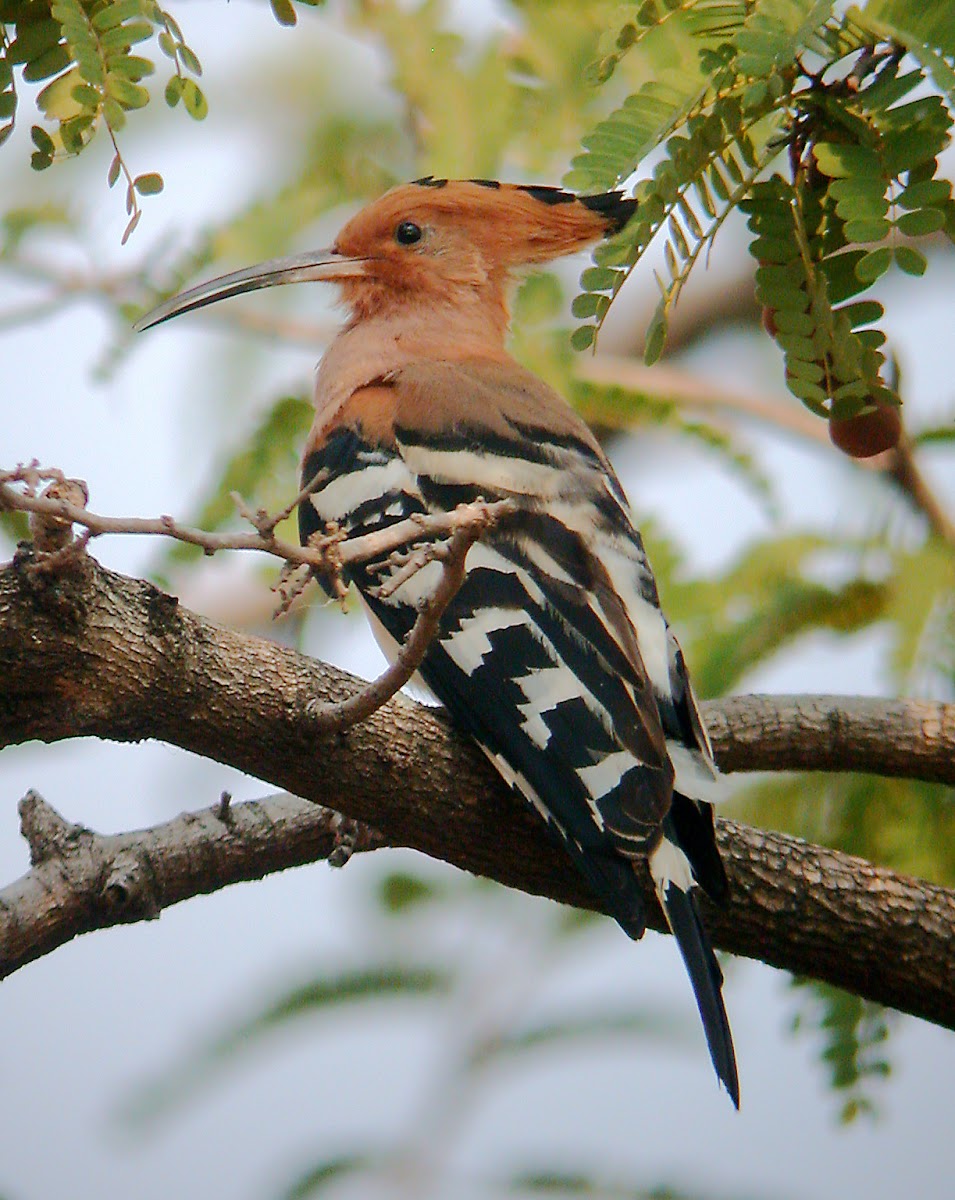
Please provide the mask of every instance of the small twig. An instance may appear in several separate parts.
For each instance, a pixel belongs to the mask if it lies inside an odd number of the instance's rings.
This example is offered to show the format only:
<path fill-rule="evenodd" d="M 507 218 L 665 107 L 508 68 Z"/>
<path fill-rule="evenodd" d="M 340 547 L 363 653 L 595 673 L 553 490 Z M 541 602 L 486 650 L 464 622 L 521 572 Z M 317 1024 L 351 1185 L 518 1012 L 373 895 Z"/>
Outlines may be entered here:
<path fill-rule="evenodd" d="M 886 475 L 924 516 L 933 532 L 950 546 L 955 548 L 955 525 L 948 515 L 931 489 L 918 467 L 910 440 L 904 431 L 895 448 L 889 452 L 887 465 L 883 468 Z"/>
<path fill-rule="evenodd" d="M 286 614 L 306 589 L 312 578 L 311 568 L 284 563 L 281 569 L 278 581 L 271 589 L 280 597 L 272 615 L 274 619 Z"/>
<path fill-rule="evenodd" d="M 442 555 L 444 547 L 442 543 L 427 543 L 406 551 L 396 550 L 387 559 L 371 566 L 371 573 L 379 574 L 390 568 L 391 573 L 386 581 L 374 588 L 373 594 L 382 600 L 392 595 L 406 582 L 431 562 Z"/>
<path fill-rule="evenodd" d="M 629 359 L 601 354 L 581 364 L 578 376 L 585 382 L 626 388 L 691 408 L 724 410 L 765 423 L 820 445 L 831 446 L 825 423 L 804 410 L 764 397 L 720 391 L 688 372 L 669 366 L 648 368 Z M 904 431 L 895 449 L 877 457 L 852 460 L 857 466 L 883 474 L 895 484 L 914 507 L 924 516 L 933 532 L 950 546 L 955 546 L 955 525 L 917 466 L 911 442 Z"/>
<path fill-rule="evenodd" d="M 482 528 L 476 523 L 457 530 L 445 545 L 434 547 L 428 561 L 442 560 L 442 574 L 433 592 L 420 612 L 410 633 L 394 661 L 384 673 L 354 696 L 334 705 L 323 705 L 313 701 L 306 707 L 320 733 L 339 732 L 364 720 L 390 700 L 411 678 L 420 665 L 436 633 L 442 616 L 462 585 L 466 574 L 465 562 L 469 549 L 480 536 Z"/>
<path fill-rule="evenodd" d="M 458 530 L 473 527 L 479 532 L 513 510 L 513 503 L 506 500 L 489 503 L 480 500 L 460 506 L 451 512 L 410 518 L 378 531 L 343 541 L 340 533 L 334 531 L 324 537 L 316 534 L 305 548 L 259 532 L 213 533 L 180 524 L 172 516 L 164 515 L 157 518 L 107 517 L 64 499 L 53 499 L 34 494 L 39 480 L 52 479 L 64 481 L 63 472 L 39 469 L 34 463 L 11 471 L 0 470 L 0 509 L 24 511 L 62 522 L 82 525 L 91 538 L 107 534 L 137 534 L 169 537 L 199 547 L 208 555 L 227 549 L 259 551 L 320 572 L 334 572 L 352 563 L 367 561 L 425 537 L 452 534 Z M 263 527 L 277 524 L 277 519 L 265 516 L 261 521 Z M 20 491 L 11 484 L 26 483 L 27 491 Z M 259 524 L 257 513 L 253 523 Z"/>

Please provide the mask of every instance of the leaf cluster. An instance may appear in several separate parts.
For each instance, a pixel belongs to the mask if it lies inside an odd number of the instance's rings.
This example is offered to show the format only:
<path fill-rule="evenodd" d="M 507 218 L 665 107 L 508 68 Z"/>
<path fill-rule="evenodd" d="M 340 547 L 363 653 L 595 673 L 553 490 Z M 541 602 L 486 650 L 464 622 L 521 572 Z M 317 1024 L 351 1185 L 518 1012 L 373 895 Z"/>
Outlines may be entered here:
<path fill-rule="evenodd" d="M 112 143 L 114 152 L 107 176 L 110 188 L 123 176 L 128 220 L 123 239 L 128 238 L 140 220 L 139 197 L 157 194 L 164 187 L 161 175 L 155 172 L 132 174 L 120 149 L 117 137 L 125 127 L 128 113 L 147 107 L 151 97 L 144 80 L 155 74 L 160 55 L 172 66 L 162 93 L 169 108 L 180 106 L 195 120 L 202 120 L 209 110 L 206 97 L 198 82 L 203 69 L 175 17 L 156 0 L 0 0 L 0 145 L 8 139 L 14 128 L 20 92 L 25 85 L 41 85 L 35 102 L 46 123 L 32 126 L 32 166 L 37 170 L 47 169 L 56 160 L 80 154 L 102 128 Z M 295 25 L 297 17 L 290 0 L 271 0 L 273 13 L 280 24 Z M 312 7 L 323 0 L 298 0 Z"/>
<path fill-rule="evenodd" d="M 160 193 L 164 183 L 159 173 L 132 174 L 121 152 L 117 138 L 126 125 L 127 113 L 146 107 L 151 97 L 142 81 L 155 73 L 155 60 L 137 52 L 147 42 L 153 41 L 174 67 L 165 89 L 166 102 L 172 107 L 180 102 L 193 118 L 202 120 L 207 110 L 206 99 L 195 80 L 202 74 L 199 60 L 186 43 L 177 20 L 153 0 L 4 0 L 0 4 L 0 85 L 6 89 L 0 97 L 0 117 L 10 121 L 0 132 L 0 143 L 11 134 L 19 100 L 14 68 L 20 69 L 20 84 L 42 84 L 35 103 L 48 124 L 33 126 L 31 133 L 34 149 L 31 162 L 36 171 L 48 168 L 56 159 L 78 155 L 91 142 L 99 128 L 103 128 L 115 149 L 107 175 L 110 188 L 123 176 L 126 186 L 126 209 L 129 220 L 123 237 L 128 238 L 140 220 L 138 197 Z"/>
<path fill-rule="evenodd" d="M 871 1086 L 891 1075 L 891 1066 L 884 1053 L 893 1015 L 879 1006 L 820 981 L 794 980 L 802 1001 L 793 1022 L 794 1031 L 808 1035 L 821 1043 L 821 1059 L 829 1076 L 831 1088 L 841 1097 L 840 1120 L 846 1125 L 865 1113 L 871 1115 L 877 1112 Z"/>
<path fill-rule="evenodd" d="M 655 361 L 664 350 L 669 316 L 687 278 L 731 212 L 739 207 L 749 214 L 751 256 L 758 262 L 757 291 L 768 329 L 786 356 L 786 384 L 814 413 L 839 422 L 900 401 L 883 354 L 882 305 L 865 295 L 893 263 L 911 276 L 924 273 L 927 259 L 912 242 L 939 233 L 955 239 L 955 207 L 950 182 L 939 175 L 938 156 L 949 142 L 955 93 L 955 4 L 924 5 L 905 0 L 841 9 L 823 0 L 645 0 L 614 31 L 593 76 L 605 83 L 625 58 L 641 55 L 648 78 L 583 139 L 584 153 L 575 158 L 565 182 L 578 190 L 597 191 L 621 185 L 653 153 L 659 155 L 650 175 L 632 190 L 640 205 L 625 231 L 594 253 L 598 266 L 584 272 L 573 312 L 585 321 L 572 338 L 578 350 L 592 344 L 614 296 L 657 237 L 663 240 L 664 270 L 658 277 L 661 298 L 646 338 L 646 361 Z"/>

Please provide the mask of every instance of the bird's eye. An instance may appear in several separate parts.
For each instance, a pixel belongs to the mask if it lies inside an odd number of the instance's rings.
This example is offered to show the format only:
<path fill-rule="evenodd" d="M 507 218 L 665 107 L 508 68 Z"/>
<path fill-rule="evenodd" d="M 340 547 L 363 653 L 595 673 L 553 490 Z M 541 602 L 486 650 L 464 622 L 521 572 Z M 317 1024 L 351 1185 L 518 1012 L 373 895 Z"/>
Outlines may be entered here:
<path fill-rule="evenodd" d="M 412 221 L 403 221 L 395 228 L 395 240 L 401 245 L 406 246 L 416 244 L 422 237 L 422 230 L 420 226 Z"/>

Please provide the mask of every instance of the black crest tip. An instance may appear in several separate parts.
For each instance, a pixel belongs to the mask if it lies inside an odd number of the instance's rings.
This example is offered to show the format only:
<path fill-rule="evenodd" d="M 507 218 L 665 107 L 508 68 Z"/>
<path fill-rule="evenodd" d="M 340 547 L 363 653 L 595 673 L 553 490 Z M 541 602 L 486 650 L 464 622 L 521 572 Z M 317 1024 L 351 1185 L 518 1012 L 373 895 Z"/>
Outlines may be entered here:
<path fill-rule="evenodd" d="M 616 234 L 624 228 L 636 211 L 638 203 L 635 199 L 626 197 L 619 190 L 600 194 L 578 196 L 579 201 L 591 210 L 598 213 L 608 221 L 608 234 Z"/>

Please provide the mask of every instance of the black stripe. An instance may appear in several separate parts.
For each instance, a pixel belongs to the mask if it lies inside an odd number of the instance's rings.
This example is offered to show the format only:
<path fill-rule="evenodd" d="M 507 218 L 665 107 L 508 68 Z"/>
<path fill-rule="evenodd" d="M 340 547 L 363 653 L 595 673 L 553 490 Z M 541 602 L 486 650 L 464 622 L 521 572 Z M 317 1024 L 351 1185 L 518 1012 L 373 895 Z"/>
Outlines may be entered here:
<path fill-rule="evenodd" d="M 439 432 L 423 432 L 396 425 L 395 434 L 399 445 L 429 449 L 441 452 L 470 452 L 544 465 L 561 465 L 564 458 L 558 456 L 558 452 L 572 452 L 603 471 L 604 465 L 598 453 L 585 441 L 572 435 L 555 434 L 547 428 L 523 425 L 508 421 L 518 435 L 512 438 L 481 426 L 458 424 L 452 429 Z"/>
<path fill-rule="evenodd" d="M 517 185 L 518 189 L 530 195 L 535 199 L 549 206 L 575 202 L 577 199 L 576 195 L 558 187 L 541 185 Z"/>
<path fill-rule="evenodd" d="M 374 496 L 354 507 L 349 513 L 345 523 L 350 533 L 355 537 L 374 529 L 383 529 L 404 520 L 413 514 L 423 512 L 423 507 L 419 498 L 403 490 L 394 490 Z M 385 511 L 397 503 L 401 505 L 401 512 L 389 514 Z"/>
<path fill-rule="evenodd" d="M 675 792 L 670 811 L 675 839 L 690 861 L 694 878 L 713 901 L 724 906 L 729 900 L 729 884 L 715 839 L 713 805 L 699 802 Z"/>
<path fill-rule="evenodd" d="M 726 1088 L 735 1106 L 739 1108 L 739 1086 L 733 1041 L 721 992 L 723 977 L 692 893 L 685 893 L 674 884 L 669 884 L 664 897 L 667 918 L 679 947 L 694 991 L 714 1069 Z M 672 836 L 669 819 L 664 825 L 664 836 Z"/>
<path fill-rule="evenodd" d="M 546 446 L 573 452 L 606 472 L 606 465 L 599 451 L 586 439 L 573 433 L 562 433 L 546 428 L 512 420 L 505 416 L 508 424 L 518 433 L 522 444 L 526 441 L 531 447 Z"/>

